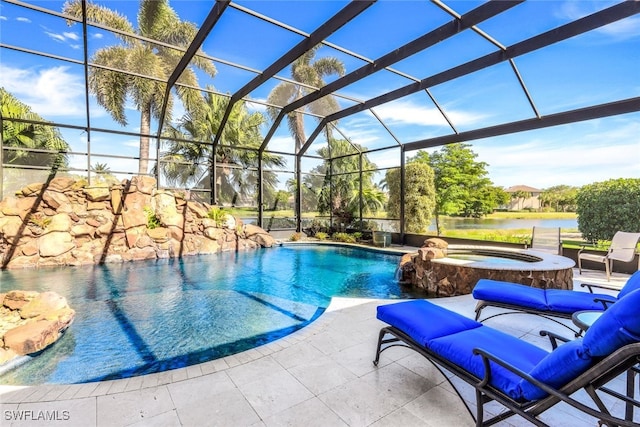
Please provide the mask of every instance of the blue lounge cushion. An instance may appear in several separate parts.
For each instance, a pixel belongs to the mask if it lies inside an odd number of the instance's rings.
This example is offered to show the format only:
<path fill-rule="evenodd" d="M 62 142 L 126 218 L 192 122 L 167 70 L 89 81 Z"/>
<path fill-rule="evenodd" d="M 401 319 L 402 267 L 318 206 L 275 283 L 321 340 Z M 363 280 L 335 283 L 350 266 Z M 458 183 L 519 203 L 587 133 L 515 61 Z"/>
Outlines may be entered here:
<path fill-rule="evenodd" d="M 640 342 L 640 289 L 636 289 L 625 295 L 609 308 L 589 327 L 584 336 L 583 343 L 588 354 L 593 357 L 601 357 L 606 356 L 625 345 L 636 342 Z"/>
<path fill-rule="evenodd" d="M 616 301 L 614 296 L 603 294 L 594 294 L 587 292 L 582 292 L 567 290 L 549 289 L 545 291 L 547 303 L 549 310 L 562 313 L 572 313 L 583 310 L 604 310 L 604 305 L 600 302 L 594 301 L 597 299 L 603 299 L 609 301 Z"/>
<path fill-rule="evenodd" d="M 585 349 L 581 338 L 573 341 L 563 344 L 543 358 L 529 373 L 534 378 L 552 387 L 557 389 L 563 386 L 587 370 L 592 364 L 592 359 Z M 529 401 L 536 400 L 546 397 L 547 393 L 538 387 L 526 380 L 522 379 L 519 385 L 523 399 Z"/>
<path fill-rule="evenodd" d="M 450 361 L 464 369 L 472 373 L 480 379 L 484 378 L 484 367 L 481 355 L 473 355 L 473 348 L 483 349 L 488 352 L 525 372 L 530 372 L 541 360 L 547 356 L 548 352 L 543 349 L 509 334 L 487 327 L 481 327 L 434 339 L 429 342 L 429 348 L 443 358 Z M 521 377 L 496 364 L 491 362 L 491 376 L 490 383 L 514 399 L 522 401 L 522 392 L 520 388 Z"/>
<path fill-rule="evenodd" d="M 579 292 L 571 290 L 551 289 L 546 290 L 515 283 L 499 281 L 488 279 L 481 279 L 477 283 L 472 292 L 475 299 L 532 309 L 537 311 L 563 313 L 569 314 L 583 310 L 605 310 L 604 305 L 595 299 L 601 299 L 609 301 L 615 301 L 616 297 L 606 294 L 594 294 L 586 292 Z M 638 285 L 640 288 L 640 276 L 638 276 Z"/>
<path fill-rule="evenodd" d="M 630 276 L 625 285 L 618 294 L 617 298 L 619 299 L 624 297 L 624 296 L 637 289 L 640 289 L 640 269 L 634 273 L 634 274 Z"/>
<path fill-rule="evenodd" d="M 483 300 L 501 303 L 510 304 L 526 307 L 538 310 L 547 310 L 547 303 L 544 290 L 524 285 L 508 282 L 499 281 L 488 279 L 480 279 L 475 286 L 472 292 L 473 296 L 476 300 Z"/>
<path fill-rule="evenodd" d="M 420 345 L 425 346 L 431 339 L 482 326 L 481 323 L 446 309 L 424 300 L 413 300 L 403 302 L 377 306 L 377 318 L 382 321 L 404 332 Z"/>

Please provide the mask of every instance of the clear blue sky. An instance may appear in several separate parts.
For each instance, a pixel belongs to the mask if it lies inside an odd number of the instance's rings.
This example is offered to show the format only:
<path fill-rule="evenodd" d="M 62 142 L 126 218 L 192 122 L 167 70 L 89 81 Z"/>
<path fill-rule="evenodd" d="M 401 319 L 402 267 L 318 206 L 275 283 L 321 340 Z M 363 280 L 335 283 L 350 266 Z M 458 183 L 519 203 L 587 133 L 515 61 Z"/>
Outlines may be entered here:
<path fill-rule="evenodd" d="M 471 142 L 479 160 L 488 163 L 489 177 L 496 185 L 507 187 L 520 184 L 541 188 L 562 184 L 579 186 L 612 178 L 640 178 L 640 112 L 620 116 Z M 540 114 L 544 115 L 640 95 L 640 16 L 636 16 L 515 59 L 516 64 Z M 0 84 L 47 120 L 85 126 L 85 111 L 82 67 L 68 62 L 32 56 L 4 48 L 0 50 Z M 464 131 L 534 116 L 509 64 L 504 63 L 429 89 L 457 129 Z M 343 28 L 329 37 L 327 41 L 372 60 L 452 19 L 445 12 L 427 1 L 380 0 Z M 210 56 L 258 70 L 265 68 L 302 39 L 300 35 L 267 24 L 236 9 L 229 7 L 202 47 Z M 81 25 L 68 26 L 63 19 L 38 13 L 3 2 L 0 6 L 1 43 L 83 60 Z M 505 47 L 613 4 L 608 1 L 533 1 L 528 1 L 478 26 Z M 373 109 L 401 142 L 410 142 L 453 132 L 426 94 L 421 92 Z M 396 69 L 420 80 L 498 49 L 471 31 L 467 31 L 392 66 Z M 236 2 L 309 34 L 347 3 L 343 1 L 252 1 Z M 342 119 L 337 125 L 350 140 L 370 148 L 391 146 L 396 143 L 369 111 Z M 342 95 L 362 101 L 408 84 L 412 81 L 387 71 L 381 71 L 338 92 Z M 200 74 L 200 85 L 212 85 L 221 92 L 233 93 L 256 75 L 217 62 L 218 75 L 212 79 Z M 121 154 L 136 156 L 138 139 L 93 133 L 91 145 L 92 152 Z M 170 1 L 180 18 L 197 24 L 205 19 L 212 1 Z M 92 99 L 90 105 L 92 126 L 123 130 Z M 349 73 L 366 63 L 326 45 L 319 50 L 318 57 L 328 55 L 341 59 Z M 139 1 L 97 1 L 125 15 L 135 25 Z M 102 29 L 89 29 L 89 53 L 114 43 L 114 37 Z M 283 124 L 268 147 L 276 151 L 293 152 L 293 141 Z M 398 150 L 373 154 L 369 157 L 380 167 L 399 166 Z M 86 151 L 86 135 L 74 130 L 62 132 L 75 151 Z M 249 95 L 252 99 L 264 101 L 279 81 L 272 79 Z M 448 7 L 462 14 L 483 3 L 475 1 L 446 1 Z M 128 109 L 129 131 L 139 131 L 139 116 L 131 104 Z M 28 2 L 58 12 L 62 10 L 62 0 Z M 112 169 L 133 168 L 131 162 L 119 164 L 110 159 Z M 320 137 L 308 152 L 312 154 L 324 143 Z M 354 101 L 339 99 L 341 109 L 353 105 Z M 307 120 L 307 135 L 313 131 L 316 121 Z M 173 114 L 176 119 L 183 113 L 178 104 Z M 288 68 L 277 74 L 288 78 Z"/>

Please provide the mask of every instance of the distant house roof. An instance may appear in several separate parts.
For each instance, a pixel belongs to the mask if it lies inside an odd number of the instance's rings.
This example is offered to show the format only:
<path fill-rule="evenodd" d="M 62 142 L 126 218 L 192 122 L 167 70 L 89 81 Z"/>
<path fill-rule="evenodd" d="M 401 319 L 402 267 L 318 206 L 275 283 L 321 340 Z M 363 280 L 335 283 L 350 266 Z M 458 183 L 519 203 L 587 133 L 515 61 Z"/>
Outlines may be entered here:
<path fill-rule="evenodd" d="M 517 186 L 513 186 L 506 189 L 504 190 L 508 193 L 514 193 L 520 191 L 528 192 L 533 193 L 538 193 L 542 192 L 542 190 L 532 187 L 524 185 L 515 185 Z"/>

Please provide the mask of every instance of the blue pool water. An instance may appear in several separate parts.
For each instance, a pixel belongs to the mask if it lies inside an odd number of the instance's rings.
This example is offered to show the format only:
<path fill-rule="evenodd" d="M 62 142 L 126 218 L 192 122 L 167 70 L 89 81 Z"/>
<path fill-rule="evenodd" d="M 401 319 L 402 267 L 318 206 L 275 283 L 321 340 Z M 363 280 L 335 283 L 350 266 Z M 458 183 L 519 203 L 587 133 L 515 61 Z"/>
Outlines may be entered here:
<path fill-rule="evenodd" d="M 300 329 L 314 320 L 325 310 L 333 296 L 375 298 L 409 298 L 413 296 L 402 290 L 393 278 L 400 256 L 359 249 L 323 245 L 291 245 L 249 252 L 227 253 L 178 259 L 72 268 L 7 271 L 0 272 L 0 293 L 15 289 L 56 292 L 67 298 L 69 305 L 76 310 L 76 319 L 59 341 L 23 365 L 0 376 L 0 384 L 78 383 L 128 377 L 182 367 L 222 357 L 264 344 Z"/>

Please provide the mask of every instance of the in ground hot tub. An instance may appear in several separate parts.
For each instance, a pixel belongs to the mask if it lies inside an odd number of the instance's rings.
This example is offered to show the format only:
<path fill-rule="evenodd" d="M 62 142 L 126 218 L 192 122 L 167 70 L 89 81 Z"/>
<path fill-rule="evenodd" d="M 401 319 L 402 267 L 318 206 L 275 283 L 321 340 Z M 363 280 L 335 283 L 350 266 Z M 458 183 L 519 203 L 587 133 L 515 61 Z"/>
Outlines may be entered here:
<path fill-rule="evenodd" d="M 539 251 L 477 246 L 456 246 L 452 245 L 442 251 L 447 255 L 440 258 L 434 257 L 434 251 L 429 248 L 421 248 L 418 252 L 405 255 L 400 263 L 398 276 L 400 281 L 423 289 L 432 296 L 449 296 L 469 294 L 479 279 L 483 278 L 517 283 L 545 289 L 573 289 L 573 268 L 575 264 L 572 259 Z"/>

